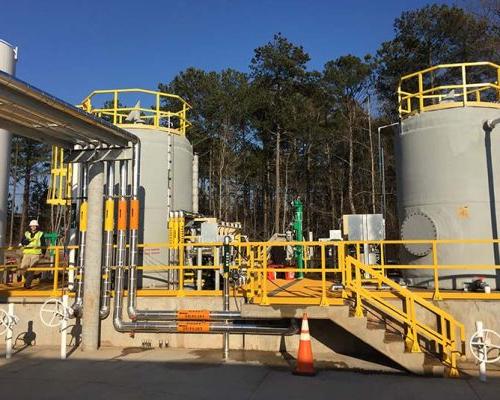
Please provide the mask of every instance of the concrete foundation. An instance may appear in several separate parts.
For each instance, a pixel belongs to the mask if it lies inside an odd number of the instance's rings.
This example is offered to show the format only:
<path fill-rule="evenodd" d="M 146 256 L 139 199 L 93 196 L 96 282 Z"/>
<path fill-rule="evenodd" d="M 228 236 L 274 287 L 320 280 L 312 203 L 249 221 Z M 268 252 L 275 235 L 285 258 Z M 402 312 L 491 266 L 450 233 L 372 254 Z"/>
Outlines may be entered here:
<path fill-rule="evenodd" d="M 265 307 L 241 304 L 242 299 L 231 300 L 231 309 L 236 311 L 236 304 L 246 318 L 301 318 L 305 310 L 309 315 L 313 352 L 318 354 L 332 352 L 355 356 L 370 357 L 377 353 L 364 344 L 353 334 L 346 331 L 335 323 L 335 315 L 336 307 L 318 307 L 274 306 Z M 200 349 L 222 349 L 223 339 L 222 334 L 171 334 L 137 333 L 132 337 L 128 334 L 119 333 L 114 330 L 111 317 L 100 322 L 100 346 L 134 347 L 141 346 L 148 341 L 154 348 L 159 347 L 160 341 L 166 346 L 177 348 Z M 39 310 L 45 299 L 39 298 L 13 298 L 9 300 L 15 303 L 15 312 L 20 321 L 14 330 L 14 337 L 21 339 L 25 334 L 33 338 L 37 345 L 57 345 L 61 342 L 58 328 L 47 328 L 40 321 Z M 500 332 L 500 320 L 496 317 L 500 311 L 500 302 L 490 301 L 472 301 L 445 301 L 439 302 L 440 307 L 449 312 L 466 326 L 466 341 L 475 332 L 475 320 L 482 320 L 485 327 Z M 257 350 L 274 352 L 283 350 L 295 355 L 298 349 L 299 334 L 287 337 L 255 335 L 230 335 L 230 350 Z M 189 297 L 180 299 L 172 298 L 139 298 L 139 307 L 151 309 L 199 309 L 222 310 L 222 298 Z M 78 320 L 71 320 L 68 330 L 68 344 L 73 345 L 80 339 L 82 328 Z M 435 317 L 417 311 L 420 318 L 430 325 L 435 325 Z M 0 308 L 8 309 L 5 302 Z M 468 349 L 466 358 L 471 359 Z M 5 342 L 2 336 L 0 344 Z M 369 329 L 363 326 L 359 329 Z"/>

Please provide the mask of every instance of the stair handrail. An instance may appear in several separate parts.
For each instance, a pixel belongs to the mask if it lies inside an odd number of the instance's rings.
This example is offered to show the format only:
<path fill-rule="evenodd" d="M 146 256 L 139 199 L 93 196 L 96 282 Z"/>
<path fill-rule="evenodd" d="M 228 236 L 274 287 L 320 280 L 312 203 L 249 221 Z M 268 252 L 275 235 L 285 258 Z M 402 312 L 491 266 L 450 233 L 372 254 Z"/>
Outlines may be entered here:
<path fill-rule="evenodd" d="M 372 267 L 361 262 L 352 256 L 347 256 L 345 264 L 345 287 L 355 295 L 355 317 L 363 317 L 363 301 L 371 304 L 406 326 L 405 341 L 410 352 L 421 352 L 418 340 L 419 335 L 435 341 L 440 347 L 440 351 L 444 363 L 449 364 L 450 368 L 449 376 L 458 376 L 457 359 L 459 355 L 465 354 L 465 327 L 450 314 L 437 306 L 382 274 Z M 405 303 L 405 308 L 401 310 L 388 302 L 375 291 L 371 291 L 363 287 L 363 276 L 365 272 L 389 287 L 403 298 Z M 415 303 L 436 315 L 440 320 L 440 326 L 436 329 L 418 320 L 416 314 Z M 457 329 L 459 333 L 460 341 L 457 341 Z"/>

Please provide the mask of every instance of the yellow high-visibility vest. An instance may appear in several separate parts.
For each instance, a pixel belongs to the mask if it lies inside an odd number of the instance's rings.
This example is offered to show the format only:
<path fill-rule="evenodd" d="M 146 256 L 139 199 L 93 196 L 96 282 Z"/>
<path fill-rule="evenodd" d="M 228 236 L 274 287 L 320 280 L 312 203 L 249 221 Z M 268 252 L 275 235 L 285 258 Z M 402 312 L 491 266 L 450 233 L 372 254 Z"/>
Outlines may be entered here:
<path fill-rule="evenodd" d="M 41 246 L 41 239 L 43 235 L 43 231 L 37 231 L 33 237 L 31 237 L 31 232 L 25 232 L 25 237 L 29 240 L 29 244 L 25 246 L 24 245 L 23 254 L 37 255 L 41 255 L 42 251 Z"/>

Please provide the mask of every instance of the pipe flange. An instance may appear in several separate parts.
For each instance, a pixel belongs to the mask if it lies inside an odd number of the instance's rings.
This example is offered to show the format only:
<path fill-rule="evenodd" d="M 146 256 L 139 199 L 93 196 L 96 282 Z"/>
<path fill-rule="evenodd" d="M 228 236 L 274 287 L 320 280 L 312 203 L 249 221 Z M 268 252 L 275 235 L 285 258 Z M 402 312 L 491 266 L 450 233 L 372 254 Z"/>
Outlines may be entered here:
<path fill-rule="evenodd" d="M 421 211 L 417 211 L 411 213 L 406 216 L 401 226 L 401 230 L 400 232 L 402 240 L 437 240 L 437 228 L 435 222 L 426 214 Z M 423 257 L 431 253 L 432 249 L 432 243 L 408 243 L 404 245 L 405 249 L 411 254 L 418 257 Z"/>

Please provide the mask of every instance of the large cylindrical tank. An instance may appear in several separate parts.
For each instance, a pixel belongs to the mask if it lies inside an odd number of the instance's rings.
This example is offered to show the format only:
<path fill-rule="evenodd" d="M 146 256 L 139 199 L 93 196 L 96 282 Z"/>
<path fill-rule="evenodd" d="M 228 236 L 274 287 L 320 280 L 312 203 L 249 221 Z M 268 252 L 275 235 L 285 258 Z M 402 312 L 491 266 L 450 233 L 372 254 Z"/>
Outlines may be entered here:
<path fill-rule="evenodd" d="M 2 166 L 0 169 L 0 246 L 4 246 L 6 242 L 7 214 L 8 207 L 9 177 L 11 150 L 11 133 L 3 129 L 0 129 L 0 162 Z M 15 70 L 17 59 L 17 48 L 0 39 L 0 71 L 13 75 L 15 75 Z M 3 253 L 0 248 L 0 263 L 3 263 Z"/>
<path fill-rule="evenodd" d="M 492 131 L 485 129 L 485 121 L 499 116 L 499 109 L 483 107 L 459 107 L 425 112 L 403 119 L 395 141 L 396 153 L 398 197 L 402 239 L 498 239 L 500 204 L 500 132 L 496 129 Z M 500 263 L 498 246 L 491 244 L 439 244 L 437 253 L 439 265 L 479 265 L 488 266 Z M 493 287 L 499 287 L 497 271 L 485 267 L 477 270 L 443 269 L 439 271 L 440 287 L 462 289 L 464 283 L 482 277 Z M 404 246 L 402 264 L 433 265 L 432 247 L 426 244 Z M 433 283 L 432 270 L 405 270 L 406 276 L 415 284 L 432 287 Z"/>
<path fill-rule="evenodd" d="M 193 148 L 187 137 L 158 130 L 138 127 L 126 129 L 141 139 L 141 153 L 139 191 L 141 225 L 139 235 L 139 243 L 168 243 L 168 237 L 167 222 L 170 211 L 192 211 Z M 168 251 L 165 247 L 149 246 L 144 249 L 140 265 L 168 265 Z M 142 287 L 167 286 L 168 272 L 143 272 L 142 277 Z"/>

